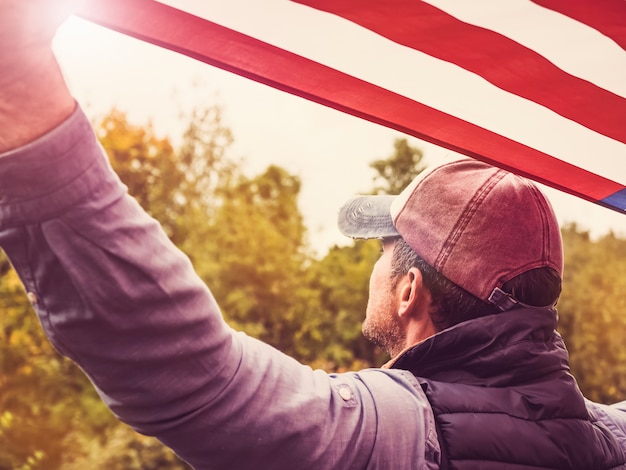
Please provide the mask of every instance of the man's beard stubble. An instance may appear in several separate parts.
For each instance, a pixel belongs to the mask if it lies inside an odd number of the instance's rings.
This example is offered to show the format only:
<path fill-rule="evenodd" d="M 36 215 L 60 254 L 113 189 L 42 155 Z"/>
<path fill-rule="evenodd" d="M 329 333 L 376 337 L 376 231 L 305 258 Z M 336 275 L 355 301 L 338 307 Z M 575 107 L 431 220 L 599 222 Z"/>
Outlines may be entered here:
<path fill-rule="evenodd" d="M 391 314 L 388 309 L 383 312 L 377 312 L 377 314 L 367 316 L 362 324 L 362 332 L 364 337 L 385 352 L 392 358 L 396 356 L 399 352 L 403 350 L 406 336 L 400 323 L 399 318 L 395 315 Z"/>

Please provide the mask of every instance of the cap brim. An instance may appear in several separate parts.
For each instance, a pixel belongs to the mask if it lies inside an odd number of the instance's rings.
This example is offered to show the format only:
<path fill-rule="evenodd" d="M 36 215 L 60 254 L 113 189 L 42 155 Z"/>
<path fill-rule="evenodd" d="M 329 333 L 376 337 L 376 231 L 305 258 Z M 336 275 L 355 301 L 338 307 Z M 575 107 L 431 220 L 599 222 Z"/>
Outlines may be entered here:
<path fill-rule="evenodd" d="M 399 236 L 398 232 L 394 226 L 390 211 L 391 204 L 396 198 L 396 196 L 386 195 L 375 195 L 373 196 L 358 196 L 351 199 L 344 204 L 339 211 L 338 218 L 338 227 L 342 234 L 352 238 L 366 239 L 392 237 Z"/>

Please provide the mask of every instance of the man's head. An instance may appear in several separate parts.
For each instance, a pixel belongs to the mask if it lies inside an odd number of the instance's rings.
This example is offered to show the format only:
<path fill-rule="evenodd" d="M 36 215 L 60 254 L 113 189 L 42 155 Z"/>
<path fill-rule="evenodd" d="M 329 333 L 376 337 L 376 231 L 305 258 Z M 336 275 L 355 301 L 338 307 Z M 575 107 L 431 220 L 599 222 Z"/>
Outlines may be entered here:
<path fill-rule="evenodd" d="M 431 319 L 437 331 L 469 318 L 511 309 L 523 303 L 551 307 L 558 297 L 562 267 L 562 247 L 559 227 L 550 204 L 535 186 L 527 180 L 475 160 L 463 159 L 442 165 L 422 174 L 398 196 L 361 196 L 348 201 L 339 212 L 339 228 L 344 234 L 354 238 L 400 239 L 394 243 L 395 268 L 390 258 L 390 277 L 407 275 L 411 265 L 418 270 L 419 284 L 431 294 Z M 546 279 L 553 279 L 558 285 L 545 295 L 527 285 L 541 284 Z M 536 302 L 551 298 L 545 304 Z"/>

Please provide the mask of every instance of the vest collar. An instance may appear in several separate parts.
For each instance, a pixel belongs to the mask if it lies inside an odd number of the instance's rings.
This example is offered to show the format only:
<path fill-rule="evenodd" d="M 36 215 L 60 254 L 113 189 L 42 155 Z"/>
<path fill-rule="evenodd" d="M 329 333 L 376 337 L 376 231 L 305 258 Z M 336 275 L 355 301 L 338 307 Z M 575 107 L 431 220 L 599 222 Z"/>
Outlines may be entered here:
<path fill-rule="evenodd" d="M 416 376 L 451 382 L 473 383 L 488 386 L 508 385 L 511 381 L 552 372 L 558 370 L 569 369 L 567 352 L 560 336 L 555 330 L 557 322 L 557 313 L 549 309 L 529 308 L 518 309 L 467 321 L 449 328 L 409 348 L 388 363 L 385 367 L 409 370 Z"/>

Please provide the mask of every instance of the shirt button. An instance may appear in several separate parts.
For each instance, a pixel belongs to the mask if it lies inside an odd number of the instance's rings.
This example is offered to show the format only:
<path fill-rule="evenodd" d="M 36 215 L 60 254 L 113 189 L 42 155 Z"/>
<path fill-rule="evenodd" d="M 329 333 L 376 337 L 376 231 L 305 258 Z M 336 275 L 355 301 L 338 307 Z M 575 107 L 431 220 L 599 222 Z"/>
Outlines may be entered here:
<path fill-rule="evenodd" d="M 340 397 L 345 401 L 347 401 L 351 399 L 352 398 L 352 394 L 350 388 L 347 386 L 343 385 L 338 388 L 338 389 Z"/>
<path fill-rule="evenodd" d="M 27 295 L 27 297 L 31 304 L 37 304 L 37 296 L 32 292 L 28 292 Z"/>

